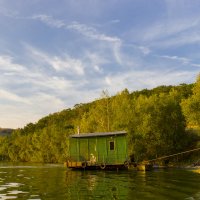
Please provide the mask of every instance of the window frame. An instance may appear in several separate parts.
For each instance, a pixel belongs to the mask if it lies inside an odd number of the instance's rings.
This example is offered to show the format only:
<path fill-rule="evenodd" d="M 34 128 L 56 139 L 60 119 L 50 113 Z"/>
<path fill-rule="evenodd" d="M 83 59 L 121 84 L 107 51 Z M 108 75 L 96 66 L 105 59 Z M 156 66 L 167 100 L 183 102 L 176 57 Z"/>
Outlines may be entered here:
<path fill-rule="evenodd" d="M 110 151 L 114 151 L 115 149 L 115 141 L 109 141 L 109 149 Z"/>

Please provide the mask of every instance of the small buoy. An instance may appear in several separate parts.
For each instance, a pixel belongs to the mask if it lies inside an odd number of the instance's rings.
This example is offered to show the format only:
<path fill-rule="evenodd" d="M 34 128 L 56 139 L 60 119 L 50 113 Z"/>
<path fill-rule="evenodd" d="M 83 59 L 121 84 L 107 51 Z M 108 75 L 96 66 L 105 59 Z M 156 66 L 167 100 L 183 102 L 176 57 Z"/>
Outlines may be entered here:
<path fill-rule="evenodd" d="M 100 166 L 101 169 L 105 169 L 106 168 L 106 164 L 104 163 L 103 162 Z"/>

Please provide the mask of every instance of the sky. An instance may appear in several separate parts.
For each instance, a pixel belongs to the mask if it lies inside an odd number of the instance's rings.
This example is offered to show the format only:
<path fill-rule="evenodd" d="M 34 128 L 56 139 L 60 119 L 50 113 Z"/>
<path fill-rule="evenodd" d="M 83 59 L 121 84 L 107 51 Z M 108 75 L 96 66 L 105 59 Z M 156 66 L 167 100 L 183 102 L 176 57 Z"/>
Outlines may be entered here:
<path fill-rule="evenodd" d="M 131 92 L 144 89 L 150 89 L 162 85 L 178 85 L 182 83 L 194 83 L 200 70 L 200 0 L 73 0 L 15 0 L 0 0 L 0 127 L 7 128 L 21 128 L 30 122 L 35 123 L 41 118 L 52 113 L 61 111 L 68 108 L 72 108 L 76 104 L 90 102 L 100 97 L 103 90 L 107 90 L 111 96 L 127 88 Z"/>

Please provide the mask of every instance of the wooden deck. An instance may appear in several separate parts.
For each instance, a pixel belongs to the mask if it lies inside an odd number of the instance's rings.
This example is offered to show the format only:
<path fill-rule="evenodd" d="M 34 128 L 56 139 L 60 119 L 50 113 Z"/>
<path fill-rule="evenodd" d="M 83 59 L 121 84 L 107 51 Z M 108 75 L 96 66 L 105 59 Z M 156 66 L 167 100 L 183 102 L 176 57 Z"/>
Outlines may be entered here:
<path fill-rule="evenodd" d="M 128 170 L 134 170 L 132 169 L 139 171 L 148 171 L 153 169 L 153 166 L 150 164 L 143 164 L 129 163 L 128 165 L 126 164 L 109 164 L 109 165 L 98 163 L 93 163 L 82 161 L 84 162 L 67 161 L 66 163 L 65 161 L 65 166 L 71 169 L 89 170 L 91 169 L 104 170 L 119 170 L 123 169 Z"/>
<path fill-rule="evenodd" d="M 126 166 L 123 164 L 111 164 L 107 165 L 104 163 L 92 163 L 83 161 L 83 162 L 68 161 L 64 163 L 65 166 L 71 169 L 84 169 L 88 170 L 93 169 L 110 170 L 121 169 L 128 169 L 128 166 Z"/>

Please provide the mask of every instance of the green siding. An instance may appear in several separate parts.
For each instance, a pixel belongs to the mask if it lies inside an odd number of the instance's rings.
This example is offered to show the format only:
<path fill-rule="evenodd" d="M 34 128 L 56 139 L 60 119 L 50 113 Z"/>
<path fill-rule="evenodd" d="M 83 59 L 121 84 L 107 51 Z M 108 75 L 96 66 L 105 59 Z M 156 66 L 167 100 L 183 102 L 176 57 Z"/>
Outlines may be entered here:
<path fill-rule="evenodd" d="M 116 137 L 108 137 L 107 140 L 107 150 L 108 154 L 107 158 L 106 163 L 111 164 L 116 164 L 116 158 L 117 154 L 116 147 Z M 110 150 L 110 142 L 114 142 L 114 150 Z"/>
<path fill-rule="evenodd" d="M 96 162 L 97 160 L 97 142 L 96 138 L 88 138 L 89 148 L 89 156 L 88 160 L 93 161 L 91 162 Z"/>
<path fill-rule="evenodd" d="M 98 154 L 97 152 L 98 157 L 98 161 L 97 161 L 99 164 L 104 163 L 106 162 L 107 156 L 107 149 L 106 138 L 104 137 L 100 137 L 98 138 L 97 139 L 97 150 Z"/>
<path fill-rule="evenodd" d="M 86 138 L 82 138 L 82 139 L 77 141 L 79 141 L 80 150 L 80 154 L 79 154 L 82 162 L 83 159 L 83 161 L 87 161 L 89 158 L 89 154 L 88 143 L 88 139 Z"/>
<path fill-rule="evenodd" d="M 69 148 L 70 158 L 73 160 L 78 161 L 78 158 L 77 157 L 79 154 L 77 147 L 78 146 L 77 143 L 78 141 L 76 139 L 72 138 L 69 140 Z"/>
<path fill-rule="evenodd" d="M 117 146 L 116 144 L 117 150 L 117 159 L 116 157 L 117 162 L 121 162 L 124 161 L 124 157 L 126 161 L 127 158 L 128 160 L 127 149 L 128 151 L 127 146 L 127 141 L 125 137 L 120 136 L 116 138 L 116 140 Z"/>
<path fill-rule="evenodd" d="M 107 165 L 123 164 L 124 162 L 127 158 L 127 143 L 126 136 L 124 135 L 118 135 L 114 136 L 106 136 L 96 137 L 76 138 L 70 138 L 70 154 L 71 160 L 76 161 L 89 161 L 93 164 L 99 165 L 100 164 L 104 163 Z M 110 147 L 110 142 L 112 142 L 111 146 L 111 150 Z M 113 147 L 113 143 L 114 141 L 114 145 Z"/>

